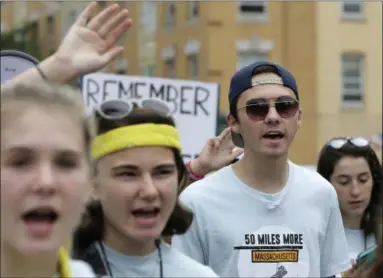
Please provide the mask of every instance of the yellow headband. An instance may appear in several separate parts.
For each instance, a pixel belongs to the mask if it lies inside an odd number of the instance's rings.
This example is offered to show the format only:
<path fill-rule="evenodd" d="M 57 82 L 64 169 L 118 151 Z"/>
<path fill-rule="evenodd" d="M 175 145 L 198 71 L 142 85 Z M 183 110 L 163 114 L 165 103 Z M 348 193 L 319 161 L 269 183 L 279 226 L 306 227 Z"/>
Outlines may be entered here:
<path fill-rule="evenodd" d="M 111 153 L 128 148 L 151 146 L 160 146 L 176 148 L 177 150 L 181 151 L 181 145 L 178 132 L 176 128 L 169 125 L 161 124 L 153 124 L 150 123 L 146 124 L 142 124 L 120 127 L 98 136 L 93 140 L 91 148 L 91 154 L 94 160 Z"/>

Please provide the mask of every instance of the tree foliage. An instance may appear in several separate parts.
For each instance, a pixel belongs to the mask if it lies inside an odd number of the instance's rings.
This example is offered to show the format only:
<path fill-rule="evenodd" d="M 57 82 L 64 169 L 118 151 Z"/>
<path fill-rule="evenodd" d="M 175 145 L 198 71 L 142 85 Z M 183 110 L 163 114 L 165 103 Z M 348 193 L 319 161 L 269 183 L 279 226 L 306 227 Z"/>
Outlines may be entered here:
<path fill-rule="evenodd" d="M 42 58 L 38 35 L 38 31 L 36 23 L 31 23 L 22 28 L 17 29 L 6 33 L 1 33 L 0 40 L 0 50 L 16 50 L 24 52 L 32 56 L 41 61 Z"/>

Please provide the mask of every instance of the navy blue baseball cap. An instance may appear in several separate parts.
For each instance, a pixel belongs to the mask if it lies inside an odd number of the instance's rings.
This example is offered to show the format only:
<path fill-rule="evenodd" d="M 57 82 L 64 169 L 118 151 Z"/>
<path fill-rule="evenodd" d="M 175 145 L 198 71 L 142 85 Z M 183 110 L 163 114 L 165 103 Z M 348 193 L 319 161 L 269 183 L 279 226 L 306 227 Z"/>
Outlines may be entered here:
<path fill-rule="evenodd" d="M 280 65 L 271 62 L 265 61 L 258 61 L 242 68 L 236 72 L 232 78 L 230 83 L 229 100 L 230 108 L 230 112 L 233 113 L 232 109 L 236 109 L 236 103 L 240 95 L 245 91 L 253 87 L 252 82 L 252 78 L 256 69 L 262 66 L 274 66 L 282 80 L 284 86 L 290 88 L 295 94 L 297 99 L 299 100 L 298 92 L 298 88 L 295 79 L 291 73 Z"/>

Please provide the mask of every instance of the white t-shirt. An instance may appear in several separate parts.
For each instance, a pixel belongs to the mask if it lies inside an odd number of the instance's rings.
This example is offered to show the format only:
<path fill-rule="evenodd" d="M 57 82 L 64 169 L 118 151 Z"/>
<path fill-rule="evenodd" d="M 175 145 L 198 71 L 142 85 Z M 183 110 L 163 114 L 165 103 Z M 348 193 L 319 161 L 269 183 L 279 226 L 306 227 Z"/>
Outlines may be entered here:
<path fill-rule="evenodd" d="M 374 235 L 369 235 L 366 239 L 365 236 L 364 231 L 362 230 L 349 229 L 345 228 L 345 232 L 348 245 L 349 249 L 349 255 L 351 260 L 355 260 L 357 258 L 358 254 L 376 245 L 376 241 Z"/>
<path fill-rule="evenodd" d="M 289 176 L 286 186 L 277 194 L 268 194 L 260 192 L 243 183 L 234 173 L 231 166 L 227 166 L 213 174 L 189 186 L 181 195 L 181 200 L 193 210 L 195 216 L 191 227 L 185 235 L 172 237 L 172 245 L 182 252 L 200 262 L 210 266 L 220 277 L 327 277 L 343 272 L 351 267 L 345 235 L 336 193 L 332 185 L 315 172 L 289 162 Z"/>
<path fill-rule="evenodd" d="M 160 277 L 160 267 L 158 250 L 156 250 L 150 254 L 145 256 L 130 256 L 124 255 L 110 248 L 104 244 L 104 247 L 107 259 L 111 268 L 113 277 Z M 162 243 L 161 247 L 163 270 L 163 278 L 176 277 L 218 277 L 210 268 L 188 257 L 166 243 Z"/>
<path fill-rule="evenodd" d="M 69 263 L 69 267 L 72 278 L 73 277 L 89 278 L 96 277 L 92 269 L 88 264 L 83 261 L 70 259 Z"/>

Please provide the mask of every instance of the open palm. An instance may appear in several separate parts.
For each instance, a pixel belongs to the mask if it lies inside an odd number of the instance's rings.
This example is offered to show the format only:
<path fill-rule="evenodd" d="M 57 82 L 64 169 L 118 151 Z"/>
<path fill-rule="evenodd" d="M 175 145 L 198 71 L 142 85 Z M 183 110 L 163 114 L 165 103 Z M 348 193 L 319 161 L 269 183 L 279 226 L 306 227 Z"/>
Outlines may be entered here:
<path fill-rule="evenodd" d="M 72 75 L 77 76 L 93 72 L 101 69 L 123 52 L 123 46 L 116 46 L 116 42 L 120 39 L 124 32 L 130 28 L 132 22 L 128 15 L 128 11 L 120 8 L 118 4 L 114 4 L 107 7 L 92 18 L 92 14 L 96 12 L 97 2 L 92 2 L 81 13 L 76 21 L 69 30 L 56 53 L 56 57 L 65 63 L 72 72 Z"/>

